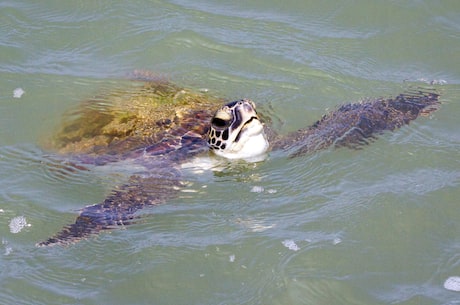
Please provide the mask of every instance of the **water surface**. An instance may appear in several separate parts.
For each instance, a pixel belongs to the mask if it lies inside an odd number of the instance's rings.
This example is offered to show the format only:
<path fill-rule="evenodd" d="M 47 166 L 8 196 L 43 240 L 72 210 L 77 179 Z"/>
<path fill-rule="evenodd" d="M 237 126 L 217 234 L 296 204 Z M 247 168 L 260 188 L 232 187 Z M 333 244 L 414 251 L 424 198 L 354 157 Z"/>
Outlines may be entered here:
<path fill-rule="evenodd" d="M 460 275 L 460 172 L 458 118 L 460 111 L 460 4 L 456 1 L 342 1 L 338 3 L 303 1 L 233 1 L 87 1 L 69 2 L 48 0 L 37 3 L 30 1 L 7 1 L 0 4 L 0 232 L 0 304 L 459 304 L 460 294 L 443 288 L 445 280 Z M 42 147 L 66 110 L 106 89 L 120 88 L 121 80 L 134 69 L 150 69 L 180 84 L 230 99 L 250 97 L 272 118 L 275 128 L 283 133 L 307 126 L 340 103 L 375 97 L 395 95 L 413 86 L 434 87 L 426 83 L 434 80 L 444 85 L 433 85 L 442 95 L 443 107 L 429 118 L 422 118 L 393 133 L 387 133 L 362 150 L 336 149 L 292 159 L 275 152 L 264 162 L 235 168 L 222 173 L 208 172 L 190 179 L 198 193 L 185 193 L 167 204 L 145 211 L 141 223 L 66 247 L 38 248 L 34 245 L 73 221 L 80 207 L 101 201 L 109 191 L 123 179 L 118 170 L 97 169 L 89 171 L 62 169 L 62 161 Z M 22 215 L 28 223 L 19 233 L 12 233 L 10 223 Z M 26 91 L 20 98 L 12 98 L 16 87 Z"/>

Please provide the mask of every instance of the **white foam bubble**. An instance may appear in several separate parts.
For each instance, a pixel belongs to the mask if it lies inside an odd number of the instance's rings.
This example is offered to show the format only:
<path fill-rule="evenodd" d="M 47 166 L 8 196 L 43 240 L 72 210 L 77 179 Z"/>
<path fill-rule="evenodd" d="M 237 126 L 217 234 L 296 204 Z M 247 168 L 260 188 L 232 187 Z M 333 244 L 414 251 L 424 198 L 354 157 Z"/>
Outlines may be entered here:
<path fill-rule="evenodd" d="M 17 88 L 13 90 L 13 97 L 16 98 L 21 98 L 22 96 L 25 92 L 22 88 Z"/>
<path fill-rule="evenodd" d="M 27 223 L 26 218 L 23 216 L 19 216 L 12 218 L 9 224 L 10 232 L 14 234 L 19 233 L 25 226 L 30 227 L 31 225 Z"/>
<path fill-rule="evenodd" d="M 290 250 L 296 251 L 300 250 L 300 249 L 296 243 L 292 240 L 285 240 L 281 242 L 283 243 L 282 244 Z"/>
<path fill-rule="evenodd" d="M 261 193 L 264 192 L 264 188 L 261 186 L 253 186 L 250 191 L 251 192 L 257 193 Z"/>
<path fill-rule="evenodd" d="M 443 85 L 447 84 L 447 81 L 443 79 L 439 79 L 429 80 L 425 78 L 420 78 L 416 80 L 423 82 L 427 84 L 436 85 Z"/>
<path fill-rule="evenodd" d="M 333 242 L 332 240 L 333 245 L 337 245 L 341 243 L 342 241 L 342 239 L 337 237 L 338 238 L 334 238 Z"/>
<path fill-rule="evenodd" d="M 449 277 L 444 283 L 444 288 L 448 290 L 453 291 L 460 292 L 460 277 L 458 276 L 451 276 L 453 277 Z"/>
<path fill-rule="evenodd" d="M 275 189 L 265 189 L 264 187 L 255 185 L 251 188 L 250 192 L 257 193 L 263 193 L 265 192 L 269 194 L 273 194 L 277 193 L 277 190 Z"/>

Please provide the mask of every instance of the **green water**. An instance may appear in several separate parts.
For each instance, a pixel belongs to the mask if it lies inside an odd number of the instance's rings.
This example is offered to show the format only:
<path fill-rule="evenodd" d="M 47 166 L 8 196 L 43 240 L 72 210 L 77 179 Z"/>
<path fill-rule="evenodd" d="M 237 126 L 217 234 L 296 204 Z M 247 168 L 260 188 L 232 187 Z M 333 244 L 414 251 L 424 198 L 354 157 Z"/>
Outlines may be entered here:
<path fill-rule="evenodd" d="M 1 1 L 0 6 L 0 279 L 0 304 L 460 304 L 460 293 L 444 288 L 447 278 L 460 277 L 460 122 L 460 2 L 456 1 L 236 1 L 41 1 Z M 446 84 L 433 86 L 442 93 L 442 108 L 428 118 L 421 118 L 395 133 L 388 133 L 360 151 L 341 149 L 290 159 L 281 153 L 273 153 L 265 162 L 218 174 L 207 173 L 189 178 L 199 193 L 186 193 L 166 204 L 146 211 L 140 223 L 66 247 L 38 248 L 34 245 L 73 221 L 80 207 L 101 201 L 120 179 L 116 171 L 59 171 L 58 163 L 40 145 L 58 124 L 63 113 L 82 100 L 119 85 L 119 80 L 135 69 L 150 69 L 191 88 L 208 88 L 210 93 L 231 99 L 250 97 L 273 119 L 273 124 L 282 134 L 309 125 L 337 104 L 364 98 L 395 95 L 411 86 L 433 87 L 424 82 L 436 80 Z M 17 233 L 11 232 L 9 224 L 22 215 L 29 225 Z M 26 91 L 20 98 L 12 98 L 16 87 Z"/>

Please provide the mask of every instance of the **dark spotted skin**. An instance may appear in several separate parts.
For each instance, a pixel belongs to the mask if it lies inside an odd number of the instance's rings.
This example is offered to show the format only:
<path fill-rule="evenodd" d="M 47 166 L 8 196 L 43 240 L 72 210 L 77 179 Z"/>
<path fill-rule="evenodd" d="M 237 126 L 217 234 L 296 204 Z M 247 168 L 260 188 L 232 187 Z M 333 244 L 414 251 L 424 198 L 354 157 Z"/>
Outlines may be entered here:
<path fill-rule="evenodd" d="M 117 227 L 131 224 L 135 218 L 135 212 L 144 207 L 156 205 L 164 202 L 168 199 L 173 197 L 177 194 L 180 183 L 175 172 L 167 172 L 164 168 L 161 177 L 149 176 L 144 177 L 139 175 L 133 176 L 130 178 L 128 183 L 112 191 L 110 194 L 102 203 L 85 207 L 77 218 L 73 224 L 67 226 L 54 236 L 44 241 L 37 244 L 37 246 L 46 246 L 56 244 L 66 245 L 71 244 L 81 239 L 105 230 L 113 229 Z"/>
<path fill-rule="evenodd" d="M 101 203 L 84 208 L 74 223 L 67 226 L 53 237 L 37 244 L 39 247 L 57 244 L 69 244 L 99 232 L 132 223 L 138 210 L 146 206 L 152 206 L 163 203 L 177 195 L 178 189 L 181 185 L 179 172 L 173 169 L 173 165 L 209 149 L 206 138 L 212 114 L 208 111 L 200 111 L 187 116 L 179 127 L 155 138 L 159 140 L 144 147 L 127 153 L 122 156 L 107 158 L 108 162 L 129 158 L 135 159 L 144 156 L 151 156 L 152 165 L 147 167 L 149 172 L 132 176 L 128 182 L 115 190 Z M 281 138 L 268 131 L 271 149 L 286 150 L 293 157 L 334 146 L 355 148 L 367 144 L 379 134 L 386 130 L 393 130 L 399 128 L 420 116 L 428 114 L 437 109 L 439 96 L 436 92 L 419 91 L 399 95 L 394 98 L 369 100 L 359 103 L 344 105 L 324 116 L 309 127 L 292 133 L 285 137 Z M 223 129 L 217 137 L 229 138 Z M 218 140 L 210 145 L 219 146 Z"/>
<path fill-rule="evenodd" d="M 324 116 L 308 128 L 299 130 L 288 135 L 282 138 L 275 136 L 269 140 L 272 144 L 272 149 L 283 149 L 291 151 L 291 157 L 297 156 L 307 153 L 311 153 L 331 146 L 340 147 L 358 148 L 363 145 L 367 144 L 374 139 L 380 134 L 386 130 L 392 131 L 414 120 L 420 115 L 426 115 L 437 109 L 439 94 L 434 92 L 422 91 L 400 94 L 394 98 L 386 99 L 377 99 L 364 101 L 360 103 L 346 104 Z"/>

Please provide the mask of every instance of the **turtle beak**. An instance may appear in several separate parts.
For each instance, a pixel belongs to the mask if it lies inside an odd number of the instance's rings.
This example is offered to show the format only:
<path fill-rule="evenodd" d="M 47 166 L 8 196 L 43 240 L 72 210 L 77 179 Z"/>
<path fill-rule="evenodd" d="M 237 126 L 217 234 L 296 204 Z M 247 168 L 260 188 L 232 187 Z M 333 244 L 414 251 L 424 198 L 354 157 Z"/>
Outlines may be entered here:
<path fill-rule="evenodd" d="M 251 128 L 251 123 L 254 123 L 255 121 L 255 120 L 260 122 L 257 116 L 252 116 L 250 119 L 245 122 L 240 130 L 237 135 L 235 139 L 235 142 L 238 142 L 242 134 Z"/>

